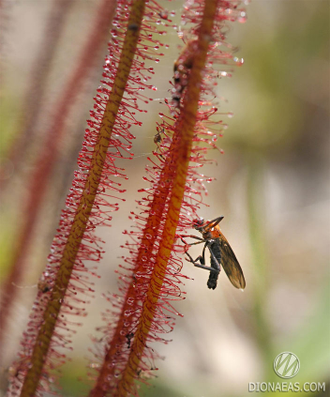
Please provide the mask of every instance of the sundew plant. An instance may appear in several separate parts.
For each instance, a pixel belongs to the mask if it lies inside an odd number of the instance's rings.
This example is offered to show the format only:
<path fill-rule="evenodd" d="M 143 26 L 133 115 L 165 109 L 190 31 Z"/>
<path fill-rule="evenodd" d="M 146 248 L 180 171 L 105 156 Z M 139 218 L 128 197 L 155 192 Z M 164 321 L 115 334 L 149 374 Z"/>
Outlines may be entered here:
<path fill-rule="evenodd" d="M 153 1 L 138 0 L 113 2 L 106 0 L 99 3 L 99 13 L 74 70 L 58 96 L 52 116 L 26 183 L 29 192 L 22 208 L 21 229 L 17 236 L 15 253 L 2 293 L 0 344 L 4 342 L 10 326 L 9 316 L 24 272 L 24 261 L 31 244 L 37 218 L 46 195 L 47 182 L 56 162 L 66 118 L 77 97 L 109 29 L 111 34 L 100 84 L 97 88 L 72 182 L 52 245 L 46 266 L 37 285 L 37 293 L 15 360 L 8 369 L 8 396 L 23 397 L 41 396 L 48 391 L 57 392 L 61 366 L 67 361 L 67 353 L 79 331 L 79 318 L 89 316 L 89 303 L 98 292 L 93 283 L 98 271 L 97 266 L 104 253 L 111 249 L 97 234 L 98 228 L 111 226 L 113 211 L 120 211 L 126 193 L 121 181 L 135 177 L 127 174 L 123 165 L 132 159 L 134 149 L 132 128 L 143 125 L 139 115 L 148 112 L 151 93 L 158 88 L 150 82 L 150 77 L 158 73 L 157 66 L 164 56 L 163 48 L 169 46 L 165 36 L 170 30 L 178 33 L 182 43 L 173 62 L 173 79 L 168 82 L 169 98 L 162 98 L 163 108 L 155 125 L 155 146 L 147 161 L 139 192 L 144 194 L 130 215 L 133 228 L 123 231 L 125 253 L 114 277 L 118 277 L 119 293 L 108 292 L 105 298 L 108 307 L 103 315 L 104 326 L 94 330 L 103 336 L 91 339 L 90 384 L 89 397 L 139 395 L 139 386 L 155 374 L 159 357 L 152 347 L 159 342 L 168 343 L 168 333 L 174 329 L 177 312 L 175 302 L 184 298 L 183 280 L 187 277 L 182 268 L 185 248 L 179 236 L 188 234 L 205 200 L 205 184 L 214 178 L 203 174 L 203 165 L 212 163 L 212 152 L 219 150 L 217 140 L 222 135 L 223 124 L 215 89 L 222 77 L 229 76 L 243 61 L 234 54 L 235 48 L 227 42 L 226 35 L 232 22 L 246 22 L 245 8 L 241 1 L 204 0 L 184 2 L 179 26 L 173 24 L 171 11 Z M 30 149 L 37 112 L 42 103 L 43 87 L 55 43 L 70 2 L 54 2 L 50 17 L 54 26 L 45 39 L 42 55 L 48 50 L 46 59 L 36 61 L 37 65 L 43 64 L 31 85 L 38 90 L 35 101 L 27 101 L 27 117 L 7 154 L 11 164 L 18 168 Z M 8 164 L 3 164 L 2 173 L 8 172 Z"/>

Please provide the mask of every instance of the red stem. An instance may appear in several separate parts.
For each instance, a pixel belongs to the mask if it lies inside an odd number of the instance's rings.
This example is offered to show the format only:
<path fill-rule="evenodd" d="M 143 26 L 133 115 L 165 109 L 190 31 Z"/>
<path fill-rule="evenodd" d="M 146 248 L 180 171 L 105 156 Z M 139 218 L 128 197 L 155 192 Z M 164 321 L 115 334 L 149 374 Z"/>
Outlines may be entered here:
<path fill-rule="evenodd" d="M 84 82 L 87 78 L 96 58 L 106 39 L 108 32 L 108 28 L 114 14 L 114 2 L 108 0 L 104 0 L 101 4 L 86 43 L 83 48 L 76 67 L 68 81 L 58 103 L 55 107 L 54 116 L 50 127 L 46 134 L 47 138 L 39 157 L 37 161 L 30 179 L 28 197 L 23 203 L 23 207 L 22 212 L 25 216 L 16 241 L 15 254 L 9 267 L 11 270 L 3 288 L 1 305 L 0 330 L 0 346 L 2 346 L 4 339 L 4 335 L 7 329 L 9 316 L 14 302 L 17 291 L 16 285 L 20 284 L 25 272 L 26 257 L 32 241 L 37 219 L 43 200 L 51 173 L 58 157 L 58 148 L 65 130 L 65 122 L 69 113 L 74 105 L 77 98 L 83 88 Z M 104 23 L 105 19 L 109 24 Z"/>

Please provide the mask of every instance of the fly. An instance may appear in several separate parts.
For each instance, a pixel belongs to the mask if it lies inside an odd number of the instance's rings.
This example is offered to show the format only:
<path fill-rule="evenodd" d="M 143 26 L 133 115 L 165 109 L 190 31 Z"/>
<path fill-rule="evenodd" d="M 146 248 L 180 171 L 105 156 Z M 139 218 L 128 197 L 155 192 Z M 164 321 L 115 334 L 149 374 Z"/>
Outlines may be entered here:
<path fill-rule="evenodd" d="M 207 285 L 209 289 L 215 289 L 217 285 L 217 282 L 222 266 L 224 270 L 233 286 L 242 290 L 246 287 L 246 283 L 243 272 L 234 253 L 227 240 L 220 230 L 219 224 L 223 217 L 222 216 L 206 222 L 203 218 L 194 220 L 193 227 L 202 234 L 202 237 L 194 236 L 192 235 L 182 237 L 191 237 L 199 241 L 188 245 L 188 246 L 204 243 L 202 254 L 194 260 L 188 252 L 186 252 L 189 261 L 197 267 L 210 271 L 210 273 Z M 211 254 L 210 261 L 211 266 L 205 266 L 205 251 L 207 246 Z M 185 240 L 181 237 L 181 240 L 186 244 Z"/>

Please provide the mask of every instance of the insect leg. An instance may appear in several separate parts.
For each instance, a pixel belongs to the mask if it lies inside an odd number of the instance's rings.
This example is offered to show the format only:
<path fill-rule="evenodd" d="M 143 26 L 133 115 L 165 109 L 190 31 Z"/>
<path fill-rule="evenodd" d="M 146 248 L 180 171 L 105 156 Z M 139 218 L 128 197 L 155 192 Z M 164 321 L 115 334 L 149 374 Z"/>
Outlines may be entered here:
<path fill-rule="evenodd" d="M 202 238 L 198 236 L 192 235 L 180 235 L 181 240 L 184 244 L 189 245 L 194 245 L 199 244 L 206 241 Z M 198 240 L 198 242 L 189 244 L 183 239 L 186 238 L 192 238 L 196 240 Z"/>
<path fill-rule="evenodd" d="M 182 235 L 184 236 L 180 236 L 181 240 L 184 244 L 189 246 L 194 245 L 200 244 L 205 242 L 206 241 L 202 238 L 197 236 L 191 235 Z M 205 247 L 204 245 L 203 252 L 203 258 L 200 256 L 194 260 L 191 256 L 187 251 L 185 252 L 188 257 L 189 257 L 189 261 L 195 264 L 195 263 L 198 259 L 203 265 L 205 263 L 204 256 Z M 189 244 L 184 240 L 184 237 L 194 238 L 194 239 L 198 240 L 197 242 Z"/>
<path fill-rule="evenodd" d="M 186 252 L 186 254 L 188 257 L 190 262 L 194 264 L 195 267 L 201 268 L 207 270 L 211 272 L 219 273 L 220 271 L 220 266 L 218 270 L 214 268 L 209 266 L 205 266 L 205 250 L 209 243 L 210 242 L 206 241 L 203 250 L 202 255 L 199 256 L 194 260 L 188 252 Z M 199 260 L 200 264 L 198 262 Z"/>
<path fill-rule="evenodd" d="M 217 273 L 218 274 L 219 272 L 220 271 L 211 267 L 199 264 L 193 261 L 191 261 L 194 265 L 196 267 L 207 270 L 213 273 Z M 201 257 L 197 257 L 195 261 L 200 260 Z M 192 259 L 191 256 L 190 258 Z"/>

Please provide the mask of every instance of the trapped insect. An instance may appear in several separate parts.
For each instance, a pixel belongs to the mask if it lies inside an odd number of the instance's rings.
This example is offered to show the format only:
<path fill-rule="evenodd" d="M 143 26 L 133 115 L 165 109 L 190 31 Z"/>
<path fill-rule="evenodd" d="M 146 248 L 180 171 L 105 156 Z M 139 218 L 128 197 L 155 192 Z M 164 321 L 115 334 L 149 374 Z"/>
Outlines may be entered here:
<path fill-rule="evenodd" d="M 175 107 L 179 108 L 181 99 L 183 92 L 186 87 L 188 83 L 188 79 L 190 71 L 193 66 L 194 57 L 196 56 L 197 46 L 197 40 L 190 40 L 185 46 L 182 50 L 178 58 L 174 63 L 174 87 L 172 91 L 172 101 Z"/>
<path fill-rule="evenodd" d="M 233 286 L 242 290 L 246 287 L 246 283 L 243 272 L 234 253 L 227 240 L 220 230 L 219 223 L 225 217 L 221 216 L 210 221 L 205 221 L 201 218 L 193 221 L 193 227 L 202 234 L 202 238 L 194 235 L 182 236 L 181 239 L 184 243 L 190 246 L 204 243 L 202 254 L 194 260 L 188 252 L 186 252 L 189 261 L 194 264 L 194 266 L 210 271 L 210 273 L 207 285 L 209 289 L 215 289 L 217 285 L 217 282 L 222 266 L 224 270 Z M 211 255 L 210 260 L 211 266 L 205 266 L 205 254 L 206 246 L 209 250 Z M 193 238 L 199 240 L 195 243 L 187 244 L 183 237 Z"/>

